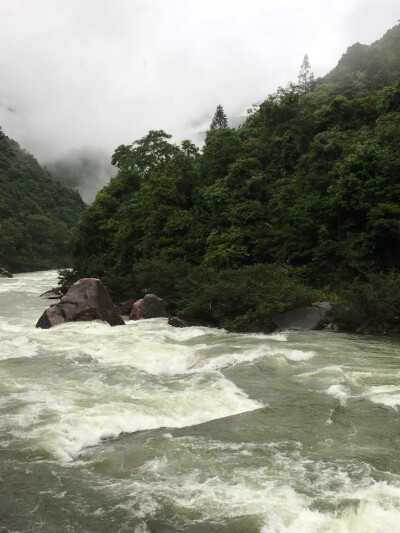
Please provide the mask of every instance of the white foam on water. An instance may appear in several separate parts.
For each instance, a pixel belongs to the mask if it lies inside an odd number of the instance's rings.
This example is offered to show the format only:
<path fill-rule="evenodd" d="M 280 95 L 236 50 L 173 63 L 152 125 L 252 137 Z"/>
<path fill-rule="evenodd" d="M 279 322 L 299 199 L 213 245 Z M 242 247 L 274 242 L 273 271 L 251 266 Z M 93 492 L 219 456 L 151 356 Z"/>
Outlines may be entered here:
<path fill-rule="evenodd" d="M 200 472 L 195 469 L 183 476 L 173 476 L 169 483 L 165 481 L 165 477 L 161 477 L 162 471 L 153 473 L 154 481 L 136 481 L 123 486 L 119 490 L 132 495 L 132 505 L 135 513 L 143 517 L 150 517 L 164 505 L 179 510 L 180 518 L 194 514 L 202 521 L 217 522 L 244 516 L 263 516 L 267 509 L 283 513 L 290 505 L 294 505 L 298 498 L 294 490 L 286 486 L 279 486 L 272 480 L 264 479 L 261 483 L 259 479 L 252 485 L 239 479 L 228 482 L 217 475 L 203 479 Z M 150 470 L 141 470 L 146 474 Z"/>
<path fill-rule="evenodd" d="M 97 444 L 104 438 L 116 437 L 120 434 L 162 427 L 181 427 L 194 425 L 211 420 L 257 409 L 263 405 L 251 399 L 221 374 L 216 374 L 205 380 L 200 376 L 191 379 L 177 389 L 160 384 L 147 387 L 139 383 L 132 383 L 132 389 L 126 385 L 107 385 L 97 378 L 83 383 L 73 383 L 65 384 L 63 389 L 57 387 L 57 382 L 53 389 L 37 386 L 28 391 L 16 392 L 12 397 L 22 403 L 18 413 L 4 417 L 3 428 L 12 432 L 15 436 L 32 440 L 34 448 L 45 451 L 59 461 L 69 461 L 76 457 L 84 448 Z"/>
<path fill-rule="evenodd" d="M 56 286 L 58 283 L 58 276 L 57 271 L 41 271 L 43 272 L 38 272 L 18 274 L 14 274 L 14 278 L 0 278 L 0 293 L 16 292 L 15 293 L 20 292 L 35 295 L 35 294 L 39 295 L 52 287 Z"/>
<path fill-rule="evenodd" d="M 126 342 L 119 341 L 117 345 L 113 348 L 107 344 L 94 345 L 83 349 L 84 353 L 95 359 L 102 364 L 109 366 L 123 366 L 134 367 L 138 369 L 154 375 L 159 375 L 172 376 L 189 372 L 195 364 L 196 358 L 196 354 L 193 348 L 187 346 L 170 344 L 153 341 L 148 341 L 141 339 L 131 339 L 128 347 Z"/>
<path fill-rule="evenodd" d="M 332 365 L 302 373 L 296 375 L 296 379 L 306 382 L 308 386 L 338 399 L 341 405 L 345 406 L 349 398 L 354 398 L 363 399 L 392 408 L 396 410 L 400 404 L 400 386 L 391 384 L 397 380 L 398 374 L 396 371 L 384 371 L 378 368 L 374 371 L 364 370 L 358 370 L 348 366 Z M 371 381 L 384 383 L 381 385 L 371 385 Z"/>
<path fill-rule="evenodd" d="M 242 517 L 251 517 L 253 522 L 261 522 L 260 533 L 394 533 L 400 522 L 400 485 L 392 485 L 385 482 L 376 482 L 367 475 L 352 481 L 347 472 L 322 463 L 317 464 L 310 478 L 309 460 L 299 458 L 295 451 L 290 455 L 276 452 L 268 456 L 273 461 L 267 466 L 243 468 L 238 455 L 239 451 L 237 443 L 226 444 L 225 455 L 212 443 L 210 449 L 219 454 L 217 459 L 212 454 L 208 460 L 217 462 L 211 468 L 208 462 L 209 475 L 204 476 L 204 463 L 208 454 L 202 456 L 196 461 L 195 456 L 206 443 L 203 438 L 198 442 L 193 438 L 183 438 L 184 442 L 193 443 L 192 467 L 187 471 L 170 464 L 165 456 L 149 460 L 139 468 L 135 481 L 128 480 L 114 487 L 116 494 L 130 495 L 131 499 L 124 502 L 124 508 L 145 519 L 160 514 L 165 506 L 171 511 L 171 525 L 175 518 L 188 529 L 192 523 L 207 522 L 219 523 Z M 335 511 L 321 511 L 315 508 L 315 500 L 329 502 Z M 257 446 L 250 443 L 242 443 L 241 447 L 255 453 Z M 191 459 L 182 452 L 181 456 L 183 461 Z M 288 484 L 295 479 L 297 490 Z M 262 453 L 263 444 L 259 444 L 258 451 Z"/>
<path fill-rule="evenodd" d="M 133 331 L 127 327 L 126 332 L 119 331 L 117 337 L 112 339 L 112 345 L 106 342 L 103 331 L 98 344 L 93 334 L 87 348 L 83 348 L 82 352 L 104 365 L 119 366 L 130 366 L 154 375 L 173 375 L 197 373 L 220 370 L 237 364 L 250 363 L 265 357 L 284 357 L 287 361 L 299 362 L 306 361 L 314 357 L 315 352 L 307 352 L 298 350 L 274 349 L 267 342 L 263 345 L 257 345 L 246 348 L 240 345 L 225 346 L 214 341 L 211 345 L 203 342 L 204 331 L 200 336 L 195 332 L 190 337 L 186 335 L 186 340 L 195 341 L 199 336 L 199 343 L 185 344 L 181 342 L 177 343 L 163 332 L 162 327 L 165 323 L 159 321 L 160 329 L 154 330 L 154 320 L 152 329 L 146 330 L 144 334 L 141 329 L 137 328 Z M 226 333 L 219 331 L 218 339 Z M 94 324 L 88 331 L 93 332 Z M 98 323 L 96 329 L 102 326 Z"/>
<path fill-rule="evenodd" d="M 0 338 L 0 361 L 17 358 L 26 357 L 32 357 L 38 354 L 39 346 L 36 342 L 24 335 L 18 336 L 13 335 L 13 338 L 11 339 L 4 338 L 4 334 Z"/>
<path fill-rule="evenodd" d="M 309 533 L 313 532 L 324 533 L 393 533 L 399 531 L 400 517 L 400 487 L 391 486 L 384 483 L 377 483 L 365 489 L 356 489 L 351 499 L 360 501 L 358 505 L 349 505 L 343 512 L 331 513 L 323 513 L 301 505 L 294 517 L 290 517 L 289 512 L 283 515 L 274 514 L 267 519 L 265 524 L 261 529 L 261 533 Z M 288 502 L 291 506 L 293 502 Z"/>
<path fill-rule="evenodd" d="M 260 333 L 250 333 L 240 334 L 241 337 L 245 337 L 251 339 L 271 341 L 280 342 L 287 342 L 288 338 L 288 333 L 279 332 L 275 332 L 275 333 L 268 334 Z"/>
<path fill-rule="evenodd" d="M 201 358 L 201 353 L 198 353 L 197 368 L 202 371 L 209 371 L 221 369 L 239 364 L 248 363 L 253 362 L 264 357 L 264 356 L 269 355 L 269 349 L 265 347 L 254 347 L 245 351 L 239 347 L 239 350 L 235 352 L 231 351 L 217 356 L 205 358 Z M 209 347 L 207 350 L 209 354 Z"/>
<path fill-rule="evenodd" d="M 146 524 L 142 523 L 134 527 L 134 533 L 151 533 L 149 529 L 147 528 Z"/>
<path fill-rule="evenodd" d="M 153 375 L 170 376 L 216 371 L 233 365 L 252 362 L 265 356 L 275 356 L 276 352 L 282 356 L 286 350 L 273 351 L 267 341 L 264 345 L 246 346 L 230 344 L 224 345 L 217 341 L 227 336 L 225 332 L 215 330 L 211 336 L 200 330 L 188 328 L 184 340 L 178 335 L 171 336 L 169 330 L 179 329 L 168 326 L 163 318 L 139 322 L 120 328 L 112 328 L 108 325 L 100 322 L 80 323 L 70 323 L 48 330 L 31 330 L 29 335 L 39 343 L 42 349 L 50 353 L 61 353 L 69 357 L 85 355 L 105 366 L 131 367 Z M 303 361 L 311 356 L 308 353 L 290 350 L 287 357 Z"/>
<path fill-rule="evenodd" d="M 285 358 L 291 361 L 296 362 L 306 361 L 313 358 L 316 354 L 314 351 L 304 351 L 300 350 L 290 349 L 291 350 L 286 350 L 282 353 L 285 357 Z"/>
<path fill-rule="evenodd" d="M 347 402 L 348 398 L 350 398 L 351 394 L 351 392 L 348 388 L 344 386 L 339 384 L 334 384 L 336 385 L 332 385 L 326 390 L 326 394 L 327 394 L 334 397 L 339 400 L 340 404 L 343 406 L 345 406 Z"/>
<path fill-rule="evenodd" d="M 397 410 L 400 405 L 400 391 L 398 387 L 385 387 L 389 390 L 386 392 L 379 393 L 368 391 L 367 395 L 371 402 L 389 407 Z M 396 391 L 398 393 L 392 393 Z"/>

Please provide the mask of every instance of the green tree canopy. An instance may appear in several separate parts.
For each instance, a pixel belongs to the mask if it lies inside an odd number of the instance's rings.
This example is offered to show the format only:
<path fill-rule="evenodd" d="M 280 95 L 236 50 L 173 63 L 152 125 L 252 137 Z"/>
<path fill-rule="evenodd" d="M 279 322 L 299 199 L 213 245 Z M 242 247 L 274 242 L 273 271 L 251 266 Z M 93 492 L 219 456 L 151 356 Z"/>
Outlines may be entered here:
<path fill-rule="evenodd" d="M 100 276 L 117 297 L 139 297 L 144 286 L 168 299 L 177 311 L 191 317 L 198 317 L 241 330 L 271 327 L 271 314 L 301 303 L 312 303 L 315 293 L 337 295 L 339 288 L 347 286 L 345 297 L 356 287 L 361 287 L 369 310 L 375 294 L 383 300 L 380 308 L 393 309 L 393 297 L 383 290 L 386 279 L 393 289 L 400 271 L 400 82 L 383 72 L 399 58 L 400 26 L 396 26 L 381 40 L 368 47 L 352 47 L 328 76 L 315 82 L 306 55 L 301 68 L 298 83 L 279 89 L 254 108 L 240 129 L 228 128 L 222 106 L 218 107 L 201 152 L 189 140 L 176 147 L 164 131 L 152 131 L 140 140 L 116 150 L 113 161 L 120 170 L 83 215 L 75 232 L 75 269 L 71 277 Z M 22 228 L 16 227 L 15 242 L 23 242 Z M 48 225 L 37 219 L 39 233 L 48 231 Z M 379 55 L 380 68 L 374 63 L 375 54 Z M 13 178 L 19 179 L 15 168 Z"/>

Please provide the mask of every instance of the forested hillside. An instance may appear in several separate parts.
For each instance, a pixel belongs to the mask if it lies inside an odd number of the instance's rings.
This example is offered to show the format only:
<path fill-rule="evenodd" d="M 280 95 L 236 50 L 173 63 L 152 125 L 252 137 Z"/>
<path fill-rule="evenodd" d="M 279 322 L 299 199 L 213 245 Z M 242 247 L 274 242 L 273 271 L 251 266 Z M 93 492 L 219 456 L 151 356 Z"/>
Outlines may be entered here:
<path fill-rule="evenodd" d="M 70 237 L 70 233 L 85 205 L 78 193 L 53 180 L 32 155 L 21 149 L 17 143 L 6 136 L 0 129 L 0 266 L 9 270 L 19 272 L 46 269 L 67 266 L 71 263 L 71 255 L 66 243 Z"/>
<path fill-rule="evenodd" d="M 75 270 L 69 277 L 100 276 L 117 297 L 137 296 L 146 288 L 169 300 L 182 315 L 214 321 L 239 330 L 268 329 L 272 313 L 321 298 L 339 299 L 362 306 L 368 316 L 396 320 L 400 314 L 399 268 L 400 256 L 400 28 L 398 24 L 380 40 L 369 47 L 357 44 L 350 48 L 330 74 L 315 82 L 306 56 L 297 82 L 282 88 L 251 109 L 244 125 L 238 129 L 229 129 L 222 108 L 218 108 L 201 152 L 187 140 L 177 147 L 163 131 L 154 131 L 132 144 L 119 146 L 112 158 L 119 172 L 85 212 L 74 234 Z"/>

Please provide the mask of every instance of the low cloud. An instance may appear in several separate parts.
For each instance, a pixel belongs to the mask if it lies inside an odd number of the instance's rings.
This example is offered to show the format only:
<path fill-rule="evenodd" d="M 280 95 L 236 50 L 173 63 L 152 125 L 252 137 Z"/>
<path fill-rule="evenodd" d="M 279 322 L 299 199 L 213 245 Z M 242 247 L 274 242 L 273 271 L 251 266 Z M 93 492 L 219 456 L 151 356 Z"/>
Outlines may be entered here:
<path fill-rule="evenodd" d="M 53 178 L 79 191 L 83 199 L 87 203 L 92 203 L 98 190 L 108 183 L 111 177 L 116 174 L 116 169 L 109 162 L 108 154 L 99 150 L 89 149 L 81 149 L 72 151 L 55 160 L 47 162 L 46 166 Z"/>
<path fill-rule="evenodd" d="M 52 167 L 58 161 L 79 161 L 79 173 L 83 175 L 82 156 L 85 152 L 108 154 L 106 158 L 98 157 L 98 161 L 106 161 L 103 170 L 96 175 L 92 168 L 84 179 L 89 188 L 84 194 L 91 195 L 89 183 L 100 187 L 109 174 L 109 159 L 119 144 L 128 144 L 143 136 L 151 129 L 165 129 L 178 142 L 187 137 L 201 143 L 201 133 L 208 127 L 217 104 L 222 104 L 229 117 L 240 117 L 254 103 L 262 100 L 279 86 L 295 80 L 304 54 L 308 53 L 315 75 L 322 76 L 334 66 L 348 46 L 357 41 L 368 43 L 379 38 L 400 16 L 397 0 L 302 0 L 249 0 L 176 0 L 169 2 L 162 0 L 34 0 L 1 0 L 0 5 L 0 103 L 0 124 L 5 132 L 34 154 L 40 162 Z"/>

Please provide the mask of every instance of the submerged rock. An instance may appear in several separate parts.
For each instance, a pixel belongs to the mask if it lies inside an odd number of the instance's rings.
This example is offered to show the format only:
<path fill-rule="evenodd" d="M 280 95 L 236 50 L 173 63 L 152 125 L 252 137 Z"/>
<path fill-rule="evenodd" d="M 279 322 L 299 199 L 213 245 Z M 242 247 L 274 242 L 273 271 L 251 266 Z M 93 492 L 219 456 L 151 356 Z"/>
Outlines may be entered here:
<path fill-rule="evenodd" d="M 279 330 L 314 330 L 319 329 L 322 327 L 324 320 L 324 312 L 318 307 L 301 307 L 273 316 L 272 320 Z"/>
<path fill-rule="evenodd" d="M 60 302 L 52 306 L 43 313 L 36 325 L 37 328 L 48 329 L 54 326 L 65 322 L 80 321 L 86 321 L 99 319 L 108 322 L 111 326 L 124 325 L 124 320 L 117 314 L 115 306 L 105 287 L 98 278 L 83 278 L 74 284 L 62 298 Z"/>
<path fill-rule="evenodd" d="M 132 306 L 129 318 L 132 320 L 147 319 L 151 318 L 166 317 L 168 316 L 167 311 L 167 302 L 157 296 L 153 294 L 146 294 L 143 299 L 137 300 Z"/>
<path fill-rule="evenodd" d="M 0 269 L 0 277 L 13 278 L 13 274 L 8 271 L 4 269 Z"/>
<path fill-rule="evenodd" d="M 41 294 L 39 297 L 45 299 L 61 299 L 63 295 L 63 293 L 57 289 L 55 289 L 53 288 Z"/>
<path fill-rule="evenodd" d="M 168 320 L 168 324 L 174 327 L 181 328 L 187 327 L 187 324 L 181 319 L 177 317 L 172 317 Z"/>

